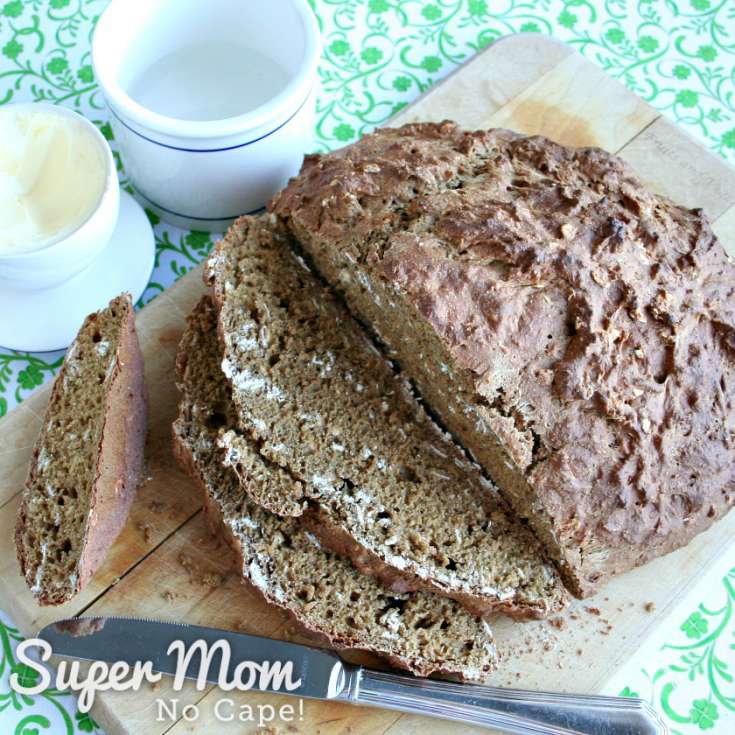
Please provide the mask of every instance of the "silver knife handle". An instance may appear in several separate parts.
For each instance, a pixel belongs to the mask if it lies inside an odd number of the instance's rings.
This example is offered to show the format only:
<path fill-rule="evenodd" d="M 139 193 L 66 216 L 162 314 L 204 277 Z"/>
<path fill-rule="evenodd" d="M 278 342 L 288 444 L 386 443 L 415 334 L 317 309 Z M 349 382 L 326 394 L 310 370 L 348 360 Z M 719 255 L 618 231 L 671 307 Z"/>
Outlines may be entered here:
<path fill-rule="evenodd" d="M 668 728 L 650 705 L 642 699 L 534 692 L 454 683 L 443 681 L 413 678 L 387 673 L 362 669 L 353 680 L 349 697 L 352 702 L 494 728 L 519 735 L 667 735 Z"/>

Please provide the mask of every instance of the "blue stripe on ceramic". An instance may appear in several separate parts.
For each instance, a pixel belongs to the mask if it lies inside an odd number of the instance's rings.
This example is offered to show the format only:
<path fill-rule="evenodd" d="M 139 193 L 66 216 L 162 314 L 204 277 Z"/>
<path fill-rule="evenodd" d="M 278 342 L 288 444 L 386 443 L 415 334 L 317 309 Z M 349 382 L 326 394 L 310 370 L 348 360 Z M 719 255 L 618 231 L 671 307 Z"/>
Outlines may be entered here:
<path fill-rule="evenodd" d="M 278 131 L 296 116 L 310 98 L 312 90 L 310 90 L 301 105 L 295 110 L 293 114 L 278 126 L 270 131 L 252 140 L 239 144 L 227 147 L 208 149 L 199 149 L 180 147 L 164 143 L 151 138 L 143 134 L 124 121 L 111 107 L 108 108 L 112 116 L 122 125 L 128 130 L 137 136 L 145 140 L 161 147 L 184 152 L 195 153 L 212 153 L 223 152 L 248 146 L 266 138 Z M 202 218 L 191 218 L 194 219 L 204 219 Z"/>
<path fill-rule="evenodd" d="M 207 222 L 214 222 L 222 220 L 233 220 L 243 216 L 248 216 L 258 214 L 265 211 L 265 205 L 250 211 L 233 215 L 214 217 L 202 217 L 178 212 L 162 206 L 136 189 L 136 194 L 145 199 L 148 203 L 162 211 L 175 216 L 185 219 Z"/>

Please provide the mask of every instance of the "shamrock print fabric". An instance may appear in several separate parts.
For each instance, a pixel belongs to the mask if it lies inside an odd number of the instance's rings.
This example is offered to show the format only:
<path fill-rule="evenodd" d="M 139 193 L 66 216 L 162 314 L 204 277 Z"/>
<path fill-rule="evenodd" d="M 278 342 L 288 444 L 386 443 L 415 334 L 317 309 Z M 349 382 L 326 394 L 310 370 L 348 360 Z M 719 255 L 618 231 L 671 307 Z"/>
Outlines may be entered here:
<path fill-rule="evenodd" d="M 350 143 L 390 117 L 477 52 L 504 35 L 516 32 L 545 33 L 568 43 L 728 161 L 735 163 L 735 0 L 310 0 L 322 33 L 324 48 L 320 69 L 313 151 L 325 151 Z M 647 697 L 663 712 L 674 733 L 735 732 L 735 690 L 733 683 L 735 621 L 732 616 L 734 573 L 720 570 L 681 614 L 674 613 L 657 646 L 623 672 L 606 693 Z M 0 104 L 42 100 L 76 109 L 94 122 L 112 145 L 123 187 L 130 190 L 91 65 L 89 37 L 106 0 L 0 0 Z M 21 735 L 96 732 L 95 722 L 74 712 L 73 697 L 52 690 L 37 698 L 20 697 L 10 691 L 6 678 L 16 665 L 12 650 L 21 636 L 6 617 L 1 618 L 2 658 L 0 665 L 0 732 Z M 172 227 L 149 213 L 155 231 L 156 257 L 152 278 L 138 305 L 147 303 L 205 258 L 217 237 Z M 58 372 L 64 353 L 28 354 L 0 347 L 0 418 Z"/>
<path fill-rule="evenodd" d="M 320 70 L 314 150 L 325 151 L 351 142 L 392 115 L 479 50 L 509 32 L 547 33 L 567 42 L 725 158 L 735 162 L 735 0 L 310 0 L 318 19 L 325 46 Z M 95 20 L 107 2 L 103 0 L 0 0 L 0 103 L 44 100 L 74 108 L 95 121 L 115 149 L 102 96 L 95 83 L 90 56 L 90 36 Z M 153 218 L 156 237 L 156 262 L 151 281 L 140 303 L 146 303 L 204 258 L 214 242 L 209 234 L 182 231 Z M 57 372 L 64 353 L 29 354 L 0 348 L 0 417 Z M 121 178 L 126 186 L 122 160 L 116 153 Z"/>
<path fill-rule="evenodd" d="M 735 570 L 732 558 L 722 558 L 714 567 L 707 571 L 659 629 L 646 641 L 633 660 L 607 684 L 603 694 L 645 698 L 662 714 L 673 735 L 694 735 L 703 731 L 725 735 L 735 731 L 735 581 Z"/>
<path fill-rule="evenodd" d="M 4 613 L 0 612 L 0 731 L 5 735 L 86 735 L 103 733 L 90 714 L 77 712 L 75 695 L 67 691 L 50 688 L 41 694 L 34 696 L 16 693 L 9 685 L 10 674 L 17 674 L 21 683 L 28 688 L 38 683 L 39 675 L 37 671 L 17 661 L 15 649 L 23 637 Z"/>

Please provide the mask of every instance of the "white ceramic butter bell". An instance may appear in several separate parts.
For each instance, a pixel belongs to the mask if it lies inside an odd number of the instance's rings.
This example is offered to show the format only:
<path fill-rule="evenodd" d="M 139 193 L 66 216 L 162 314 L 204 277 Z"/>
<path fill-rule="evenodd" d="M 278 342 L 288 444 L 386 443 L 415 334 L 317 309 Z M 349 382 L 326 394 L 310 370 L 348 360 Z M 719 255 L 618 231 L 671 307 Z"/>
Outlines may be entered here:
<path fill-rule="evenodd" d="M 137 301 L 147 285 L 156 252 L 151 226 L 141 207 L 129 194 L 120 191 L 115 164 L 108 144 L 94 125 L 76 112 L 48 103 L 7 104 L 0 108 L 0 315 L 0 346 L 23 351 L 48 351 L 68 347 L 86 315 L 104 306 L 121 291 L 129 291 Z"/>
<path fill-rule="evenodd" d="M 119 185 L 111 152 L 103 137 L 94 125 L 73 111 L 46 103 L 23 103 L 3 106 L 0 110 L 0 280 L 9 288 L 39 290 L 62 283 L 88 267 L 108 243 L 118 218 L 119 200 Z"/>
<path fill-rule="evenodd" d="M 237 216 L 259 210 L 300 168 L 304 154 L 313 140 L 315 80 L 320 52 L 319 30 L 313 13 L 306 0 L 112 0 L 96 24 L 92 53 L 95 74 L 107 100 L 112 126 L 129 176 L 141 200 L 164 219 L 178 226 L 217 232 L 224 230 Z"/>

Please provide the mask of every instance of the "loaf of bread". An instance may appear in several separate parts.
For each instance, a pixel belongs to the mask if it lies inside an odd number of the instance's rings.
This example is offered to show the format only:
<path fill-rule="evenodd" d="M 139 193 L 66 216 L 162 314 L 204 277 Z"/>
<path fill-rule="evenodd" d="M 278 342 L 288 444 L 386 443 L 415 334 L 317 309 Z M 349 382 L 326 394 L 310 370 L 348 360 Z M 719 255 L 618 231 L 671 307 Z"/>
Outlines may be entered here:
<path fill-rule="evenodd" d="M 65 603 L 83 588 L 100 565 L 124 524 L 135 493 L 142 464 L 146 422 L 146 399 L 142 357 L 135 328 L 135 316 L 130 296 L 125 293 L 110 302 L 108 307 L 87 317 L 70 348 L 54 384 L 41 432 L 35 446 L 16 524 L 15 541 L 22 574 L 40 604 L 51 605 Z"/>
<path fill-rule="evenodd" d="M 403 379 L 397 375 L 345 309 L 292 252 L 285 232 L 274 227 L 270 217 L 239 219 L 213 253 L 207 265 L 218 313 L 218 328 L 223 346 L 222 368 L 230 384 L 238 422 L 222 436 L 225 460 L 241 478 L 244 488 L 261 504 L 282 516 L 300 516 L 322 543 L 348 557 L 365 573 L 376 575 L 393 590 L 429 590 L 457 599 L 478 615 L 500 610 L 519 617 L 540 617 L 564 604 L 564 591 L 552 563 L 546 559 L 532 533 L 513 516 L 495 488 L 426 414 Z M 253 466 L 252 442 L 273 470 L 267 474 Z M 269 476 L 254 487 L 253 474 Z"/>
<path fill-rule="evenodd" d="M 223 466 L 221 452 L 216 445 L 218 431 L 236 425 L 226 381 L 219 368 L 221 349 L 215 332 L 216 318 L 210 300 L 206 297 L 195 307 L 181 341 L 177 364 L 182 395 L 179 416 L 174 425 L 174 450 L 184 467 L 204 490 L 204 507 L 214 531 L 223 534 L 236 553 L 243 578 L 262 593 L 266 600 L 289 612 L 307 632 L 339 648 L 354 648 L 370 651 L 388 659 L 394 665 L 424 677 L 435 672 L 453 673 L 465 679 L 482 679 L 492 670 L 496 652 L 489 626 L 473 617 L 454 601 L 424 593 L 389 593 L 372 578 L 361 574 L 347 561 L 324 549 L 312 534 L 296 519 L 281 519 L 256 505 L 242 489 L 233 471 Z M 265 471 L 249 480 L 256 485 L 268 478 Z M 263 463 L 252 446 L 252 464 Z"/>
<path fill-rule="evenodd" d="M 349 147 L 321 156 L 308 156 L 300 173 L 270 204 L 325 278 L 344 296 L 352 311 L 370 326 L 450 430 L 492 476 L 520 514 L 529 519 L 558 562 L 573 592 L 591 594 L 605 579 L 683 545 L 730 509 L 735 499 L 735 270 L 701 211 L 686 209 L 646 190 L 622 160 L 597 148 L 566 148 L 542 137 L 526 137 L 504 130 L 466 132 L 447 122 L 379 130 Z"/>

